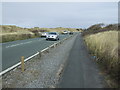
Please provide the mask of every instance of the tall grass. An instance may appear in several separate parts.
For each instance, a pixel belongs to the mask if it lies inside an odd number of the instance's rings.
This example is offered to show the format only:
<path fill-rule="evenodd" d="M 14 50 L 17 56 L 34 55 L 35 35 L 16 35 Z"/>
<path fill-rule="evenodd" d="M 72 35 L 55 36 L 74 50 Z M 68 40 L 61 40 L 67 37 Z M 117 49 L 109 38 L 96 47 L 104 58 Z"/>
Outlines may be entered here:
<path fill-rule="evenodd" d="M 64 31 L 65 30 L 76 32 L 77 30 L 74 28 L 64 28 L 60 27 L 56 28 L 41 28 L 37 27 L 31 28 L 24 28 L 13 25 L 0 25 L 0 40 L 2 37 L 2 41 L 1 39 L 0 42 L 6 42 L 18 40 L 26 39 L 30 38 L 39 37 L 41 36 L 41 32 L 59 32 L 60 33 Z"/>
<path fill-rule="evenodd" d="M 67 28 L 60 27 L 56 28 L 39 28 L 38 31 L 42 32 L 40 31 L 51 32 L 57 32 L 61 33 L 66 30 L 66 31 L 79 32 L 74 28 Z M 35 29 L 33 28 L 29 29 L 30 31 Z"/>
<path fill-rule="evenodd" d="M 118 41 L 118 31 L 108 31 L 104 32 L 100 32 L 96 34 L 90 35 L 85 36 L 84 39 L 89 49 L 93 55 L 98 57 L 97 63 L 98 62 L 102 68 L 103 69 L 105 70 L 107 74 L 109 74 L 111 78 L 113 78 L 115 82 L 120 83 L 117 81 L 120 81 L 120 61 L 118 57 L 118 50 L 119 52 L 118 48 L 119 50 L 118 46 L 119 42 Z"/>
<path fill-rule="evenodd" d="M 1 37 L 2 39 L 0 43 L 3 42 L 7 42 L 11 41 L 20 40 L 32 38 L 33 38 L 37 37 L 33 34 L 7 34 L 3 35 L 0 35 L 0 39 Z"/>

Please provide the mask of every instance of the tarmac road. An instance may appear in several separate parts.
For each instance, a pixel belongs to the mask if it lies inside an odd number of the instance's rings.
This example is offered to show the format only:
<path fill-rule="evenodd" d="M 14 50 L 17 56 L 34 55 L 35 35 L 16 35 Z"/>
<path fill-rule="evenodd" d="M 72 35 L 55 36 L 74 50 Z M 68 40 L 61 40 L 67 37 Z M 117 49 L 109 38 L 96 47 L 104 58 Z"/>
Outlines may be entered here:
<path fill-rule="evenodd" d="M 104 78 L 100 73 L 100 71 L 97 65 L 93 59 L 89 54 L 84 43 L 83 39 L 80 34 L 76 34 L 76 35 L 70 38 L 56 47 L 56 48 L 51 49 L 49 53 L 47 53 L 40 58 L 33 58 L 33 60 L 28 60 L 30 61 L 26 62 L 26 69 L 24 73 L 22 73 L 20 68 L 18 68 L 8 73 L 2 77 L 3 84 L 2 84 L 4 88 L 105 88 L 106 86 L 106 82 L 105 84 Z M 44 39 L 42 43 L 44 44 Z"/>
<path fill-rule="evenodd" d="M 63 74 L 61 78 L 61 80 L 58 86 L 60 88 L 103 88 L 104 86 L 104 78 L 99 74 L 100 72 L 96 64 L 89 55 L 85 45 L 81 36 L 82 35 L 78 35 L 75 41 L 68 58 L 67 61 Z"/>
<path fill-rule="evenodd" d="M 3 43 L 2 46 L 2 71 L 18 63 L 19 61 L 20 63 L 20 57 L 23 56 L 26 58 L 40 51 L 56 42 L 58 41 L 46 41 L 45 38 L 35 38 L 33 39 L 20 40 L 11 42 Z M 60 35 L 60 40 L 61 40 L 69 36 L 70 35 Z"/>

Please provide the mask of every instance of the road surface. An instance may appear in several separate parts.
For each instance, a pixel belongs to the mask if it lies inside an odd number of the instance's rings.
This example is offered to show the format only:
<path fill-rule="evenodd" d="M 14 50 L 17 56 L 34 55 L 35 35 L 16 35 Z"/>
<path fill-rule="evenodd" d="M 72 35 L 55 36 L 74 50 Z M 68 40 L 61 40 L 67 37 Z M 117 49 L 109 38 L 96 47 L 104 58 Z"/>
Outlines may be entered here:
<path fill-rule="evenodd" d="M 3 43 L 2 46 L 2 71 L 18 63 L 19 61 L 20 63 L 20 58 L 21 56 L 25 56 L 25 58 L 26 58 L 40 51 L 56 42 L 58 41 L 46 41 L 45 38 L 33 38 L 35 39 L 20 40 L 11 42 Z M 69 36 L 70 35 L 60 35 L 60 40 L 61 40 Z"/>
<path fill-rule="evenodd" d="M 61 44 L 57 46 L 57 47 L 50 50 L 49 53 L 47 53 L 40 58 L 33 58 L 33 60 L 29 60 L 25 65 L 26 70 L 23 72 L 22 73 L 20 68 L 17 68 L 8 73 L 2 77 L 3 85 L 4 88 L 102 88 L 106 87 L 105 84 L 103 76 L 100 73 L 100 71 L 95 62 L 88 53 L 88 50 L 87 50 L 82 38 L 80 34 L 76 34 L 76 35 L 71 38 L 70 38 Z"/>
<path fill-rule="evenodd" d="M 86 48 L 82 38 L 81 35 L 78 35 L 71 50 L 70 54 L 67 60 L 66 66 L 63 74 L 61 80 L 60 85 L 59 83 L 58 87 L 63 88 L 103 88 L 104 82 L 103 77 L 99 74 L 100 72 L 96 64 L 91 58 L 88 53 L 88 50 Z"/>

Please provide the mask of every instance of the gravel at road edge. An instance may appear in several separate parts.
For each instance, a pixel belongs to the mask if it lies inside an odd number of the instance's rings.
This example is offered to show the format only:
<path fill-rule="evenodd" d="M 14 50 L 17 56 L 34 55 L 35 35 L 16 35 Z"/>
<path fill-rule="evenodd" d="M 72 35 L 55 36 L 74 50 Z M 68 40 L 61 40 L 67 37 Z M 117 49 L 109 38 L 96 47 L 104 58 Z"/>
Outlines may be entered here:
<path fill-rule="evenodd" d="M 60 75 L 62 71 L 62 67 L 63 68 L 66 61 L 69 55 L 69 53 L 71 49 L 76 38 L 76 34 L 75 36 L 67 40 L 61 44 L 57 46 L 57 47 L 50 50 L 50 52 L 43 55 L 41 56 L 43 57 L 37 57 L 31 60 L 26 62 L 25 67 L 26 68 L 25 72 L 21 72 L 21 71 L 20 67 L 17 68 L 4 75 L 3 74 L 2 80 L 2 84 L 3 88 L 55 88 L 57 84 L 59 81 Z"/>

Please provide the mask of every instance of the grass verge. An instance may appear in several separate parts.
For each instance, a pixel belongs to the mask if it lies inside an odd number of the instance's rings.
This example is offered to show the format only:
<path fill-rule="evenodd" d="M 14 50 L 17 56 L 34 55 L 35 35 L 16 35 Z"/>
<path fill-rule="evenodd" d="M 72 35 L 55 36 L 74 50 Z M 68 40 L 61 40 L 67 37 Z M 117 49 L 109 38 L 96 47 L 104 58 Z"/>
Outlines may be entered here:
<path fill-rule="evenodd" d="M 75 32 L 79 32 L 80 31 L 74 28 L 65 28 L 61 27 L 55 28 L 41 28 L 37 27 L 31 28 L 24 28 L 13 25 L 0 25 L 0 38 L 2 38 L 2 40 L 0 40 L 0 43 L 8 42 L 18 40 L 28 39 L 31 38 L 40 37 L 42 32 L 57 32 L 62 33 L 64 30 L 69 31 Z"/>
<path fill-rule="evenodd" d="M 6 34 L 4 35 L 0 35 L 0 39 L 1 37 L 2 39 L 0 43 L 12 41 L 18 40 L 22 40 L 31 38 L 35 38 L 36 36 L 33 34 Z"/>
<path fill-rule="evenodd" d="M 118 53 L 120 50 L 118 47 L 118 45 L 120 42 L 118 42 L 118 32 L 120 31 L 107 31 L 105 32 L 100 32 L 96 34 L 93 34 L 84 36 L 84 38 L 85 42 L 89 49 L 92 55 L 97 57 L 96 60 L 100 67 L 104 73 L 106 77 L 106 80 L 110 88 L 111 87 L 116 88 L 120 87 L 119 84 L 120 86 L 120 61 L 118 57 Z"/>

